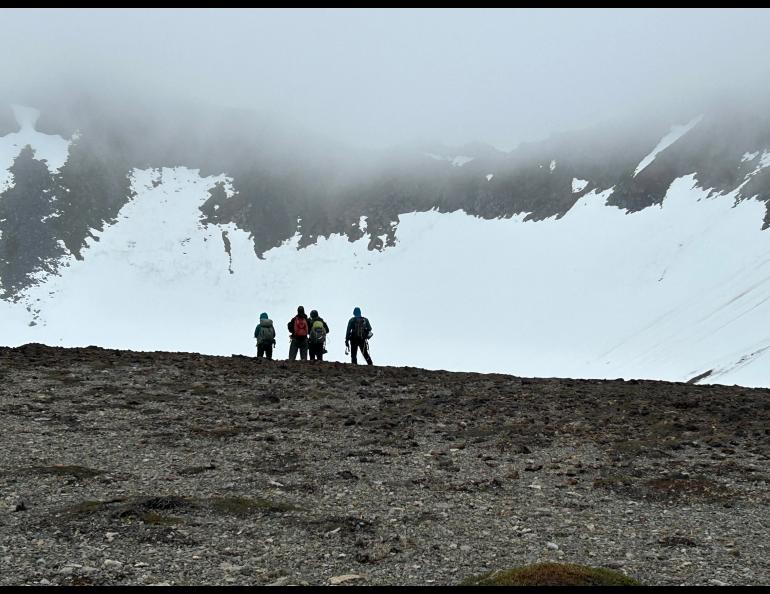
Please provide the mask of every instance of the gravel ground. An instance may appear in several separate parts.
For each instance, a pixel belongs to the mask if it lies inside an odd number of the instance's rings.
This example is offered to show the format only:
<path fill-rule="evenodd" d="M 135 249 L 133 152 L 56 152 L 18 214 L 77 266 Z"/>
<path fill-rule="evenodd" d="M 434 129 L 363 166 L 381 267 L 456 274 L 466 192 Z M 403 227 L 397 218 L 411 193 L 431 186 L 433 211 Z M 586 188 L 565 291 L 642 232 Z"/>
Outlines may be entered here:
<path fill-rule="evenodd" d="M 770 574 L 770 390 L 646 381 L 545 379 L 400 368 L 260 361 L 244 357 L 214 357 L 183 353 L 143 353 L 98 349 L 64 349 L 30 345 L 0 352 L 0 585 L 225 584 L 455 584 L 472 575 L 542 561 L 557 561 L 612 568 L 649 585 L 769 584 Z"/>

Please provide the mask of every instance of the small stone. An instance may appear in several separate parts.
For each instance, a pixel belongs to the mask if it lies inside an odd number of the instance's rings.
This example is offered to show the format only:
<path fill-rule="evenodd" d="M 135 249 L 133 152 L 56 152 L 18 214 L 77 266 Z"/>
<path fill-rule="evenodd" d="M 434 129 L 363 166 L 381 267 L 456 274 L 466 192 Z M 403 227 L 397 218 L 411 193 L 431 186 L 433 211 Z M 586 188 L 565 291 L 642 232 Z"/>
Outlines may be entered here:
<path fill-rule="evenodd" d="M 110 559 L 105 559 L 102 564 L 104 568 L 105 567 L 119 568 L 123 566 L 123 563 L 119 561 Z"/>
<path fill-rule="evenodd" d="M 220 564 L 221 569 L 226 572 L 238 572 L 242 570 L 244 566 L 236 565 L 225 561 Z"/>
<path fill-rule="evenodd" d="M 719 586 L 725 586 L 729 585 L 727 583 L 717 579 L 710 579 L 709 582 L 710 585 Z"/>
<path fill-rule="evenodd" d="M 559 550 L 559 546 L 555 543 L 551 542 L 547 542 L 546 545 L 546 547 L 550 550 Z"/>
<path fill-rule="evenodd" d="M 329 578 L 329 583 L 332 585 L 336 585 L 350 581 L 361 579 L 364 577 L 357 574 L 346 574 L 344 575 L 336 576 Z"/>

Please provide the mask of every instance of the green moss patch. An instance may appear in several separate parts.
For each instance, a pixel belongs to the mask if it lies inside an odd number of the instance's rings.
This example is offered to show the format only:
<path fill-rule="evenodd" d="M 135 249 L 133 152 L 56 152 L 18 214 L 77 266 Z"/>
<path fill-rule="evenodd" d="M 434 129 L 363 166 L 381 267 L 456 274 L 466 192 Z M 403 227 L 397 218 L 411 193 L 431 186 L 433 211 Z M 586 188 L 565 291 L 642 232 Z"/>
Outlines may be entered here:
<path fill-rule="evenodd" d="M 696 499 L 708 501 L 720 501 L 732 498 L 735 494 L 731 489 L 719 483 L 703 477 L 684 477 L 675 475 L 647 481 L 645 485 L 653 499 Z"/>
<path fill-rule="evenodd" d="M 690 501 L 719 502 L 740 497 L 739 493 L 724 485 L 702 476 L 688 476 L 677 474 L 670 474 L 655 478 L 645 478 L 638 472 L 625 473 L 614 471 L 610 471 L 595 479 L 593 484 L 594 488 L 603 488 L 637 500 L 664 501 Z"/>
<path fill-rule="evenodd" d="M 107 512 L 110 517 L 122 519 L 138 519 L 146 524 L 166 526 L 183 523 L 184 519 L 178 516 L 202 511 L 210 513 L 243 517 L 265 513 L 287 512 L 300 509 L 290 503 L 259 498 L 233 497 L 192 498 L 176 496 L 154 496 L 150 497 L 119 498 L 107 501 L 87 501 L 63 508 L 60 512 L 69 517 L 75 516 L 79 517 Z"/>
<path fill-rule="evenodd" d="M 141 514 L 140 518 L 144 524 L 166 526 L 172 526 L 181 524 L 184 522 L 182 518 L 163 515 L 156 512 L 146 512 Z"/>
<path fill-rule="evenodd" d="M 640 586 L 639 582 L 618 572 L 606 569 L 573 564 L 542 563 L 506 570 L 499 570 L 464 580 L 460 585 L 481 586 Z"/>
<path fill-rule="evenodd" d="M 205 500 L 206 504 L 219 513 L 228 514 L 239 516 L 246 516 L 262 512 L 285 512 L 297 510 L 298 508 L 288 503 L 272 501 L 260 498 L 254 499 L 242 497 L 217 497 Z"/>
<path fill-rule="evenodd" d="M 88 515 L 100 512 L 108 508 L 109 505 L 118 503 L 122 503 L 127 500 L 124 498 L 116 498 L 116 499 L 105 501 L 89 500 L 63 508 L 60 512 L 68 516 L 81 516 Z"/>

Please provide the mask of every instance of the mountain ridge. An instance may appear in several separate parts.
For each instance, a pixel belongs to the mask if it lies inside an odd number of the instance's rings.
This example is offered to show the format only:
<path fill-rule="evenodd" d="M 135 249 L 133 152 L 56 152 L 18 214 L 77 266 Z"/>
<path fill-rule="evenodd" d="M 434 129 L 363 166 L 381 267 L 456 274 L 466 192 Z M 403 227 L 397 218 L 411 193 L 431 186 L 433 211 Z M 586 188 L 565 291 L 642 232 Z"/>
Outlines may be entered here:
<path fill-rule="evenodd" d="M 526 372 L 532 375 L 657 377 L 684 381 L 711 371 L 706 380 L 770 386 L 770 377 L 761 372 L 770 341 L 759 322 L 768 306 L 766 200 L 770 155 L 767 131 L 753 113 L 737 111 L 725 120 L 712 115 L 647 126 L 634 136 L 635 124 L 577 132 L 503 153 L 466 145 L 459 155 L 440 147 L 419 146 L 347 157 L 343 147 L 327 152 L 293 132 L 280 138 L 280 126 L 233 126 L 201 145 L 195 136 L 217 127 L 208 121 L 186 132 L 186 113 L 153 131 L 157 117 L 142 123 L 136 113 L 115 126 L 97 112 L 80 127 L 71 126 L 68 153 L 43 164 L 32 151 L 0 142 L 13 171 L 38 171 L 19 176 L 0 193 L 0 305 L 10 345 L 33 341 L 75 346 L 94 341 L 107 346 L 250 353 L 249 337 L 255 308 L 280 318 L 304 303 L 341 324 L 359 304 L 376 323 L 381 363 L 416 363 L 423 367 Z M 474 351 L 464 356 L 453 340 L 436 331 L 424 344 L 407 340 L 437 306 L 452 312 L 514 312 L 510 338 L 478 322 L 463 329 Z M 59 146 L 67 139 L 35 132 L 34 141 Z M 333 332 L 330 358 L 341 359 L 341 340 Z"/>

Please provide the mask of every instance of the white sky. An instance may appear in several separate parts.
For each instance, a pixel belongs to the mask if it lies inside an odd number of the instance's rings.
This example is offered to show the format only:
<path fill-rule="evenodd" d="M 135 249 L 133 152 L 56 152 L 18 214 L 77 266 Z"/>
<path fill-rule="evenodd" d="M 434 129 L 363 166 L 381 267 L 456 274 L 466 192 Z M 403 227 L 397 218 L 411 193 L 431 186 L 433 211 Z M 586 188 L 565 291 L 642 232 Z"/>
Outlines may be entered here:
<path fill-rule="evenodd" d="M 164 92 L 217 104 L 266 110 L 345 141 L 372 148 L 425 139 L 455 144 L 479 140 L 505 148 L 561 130 L 577 128 L 638 110 L 687 105 L 714 93 L 746 95 L 770 86 L 770 9 L 146 9 L 0 9 L 0 76 L 6 93 L 76 74 L 94 80 L 105 89 L 124 81 L 150 94 Z"/>

